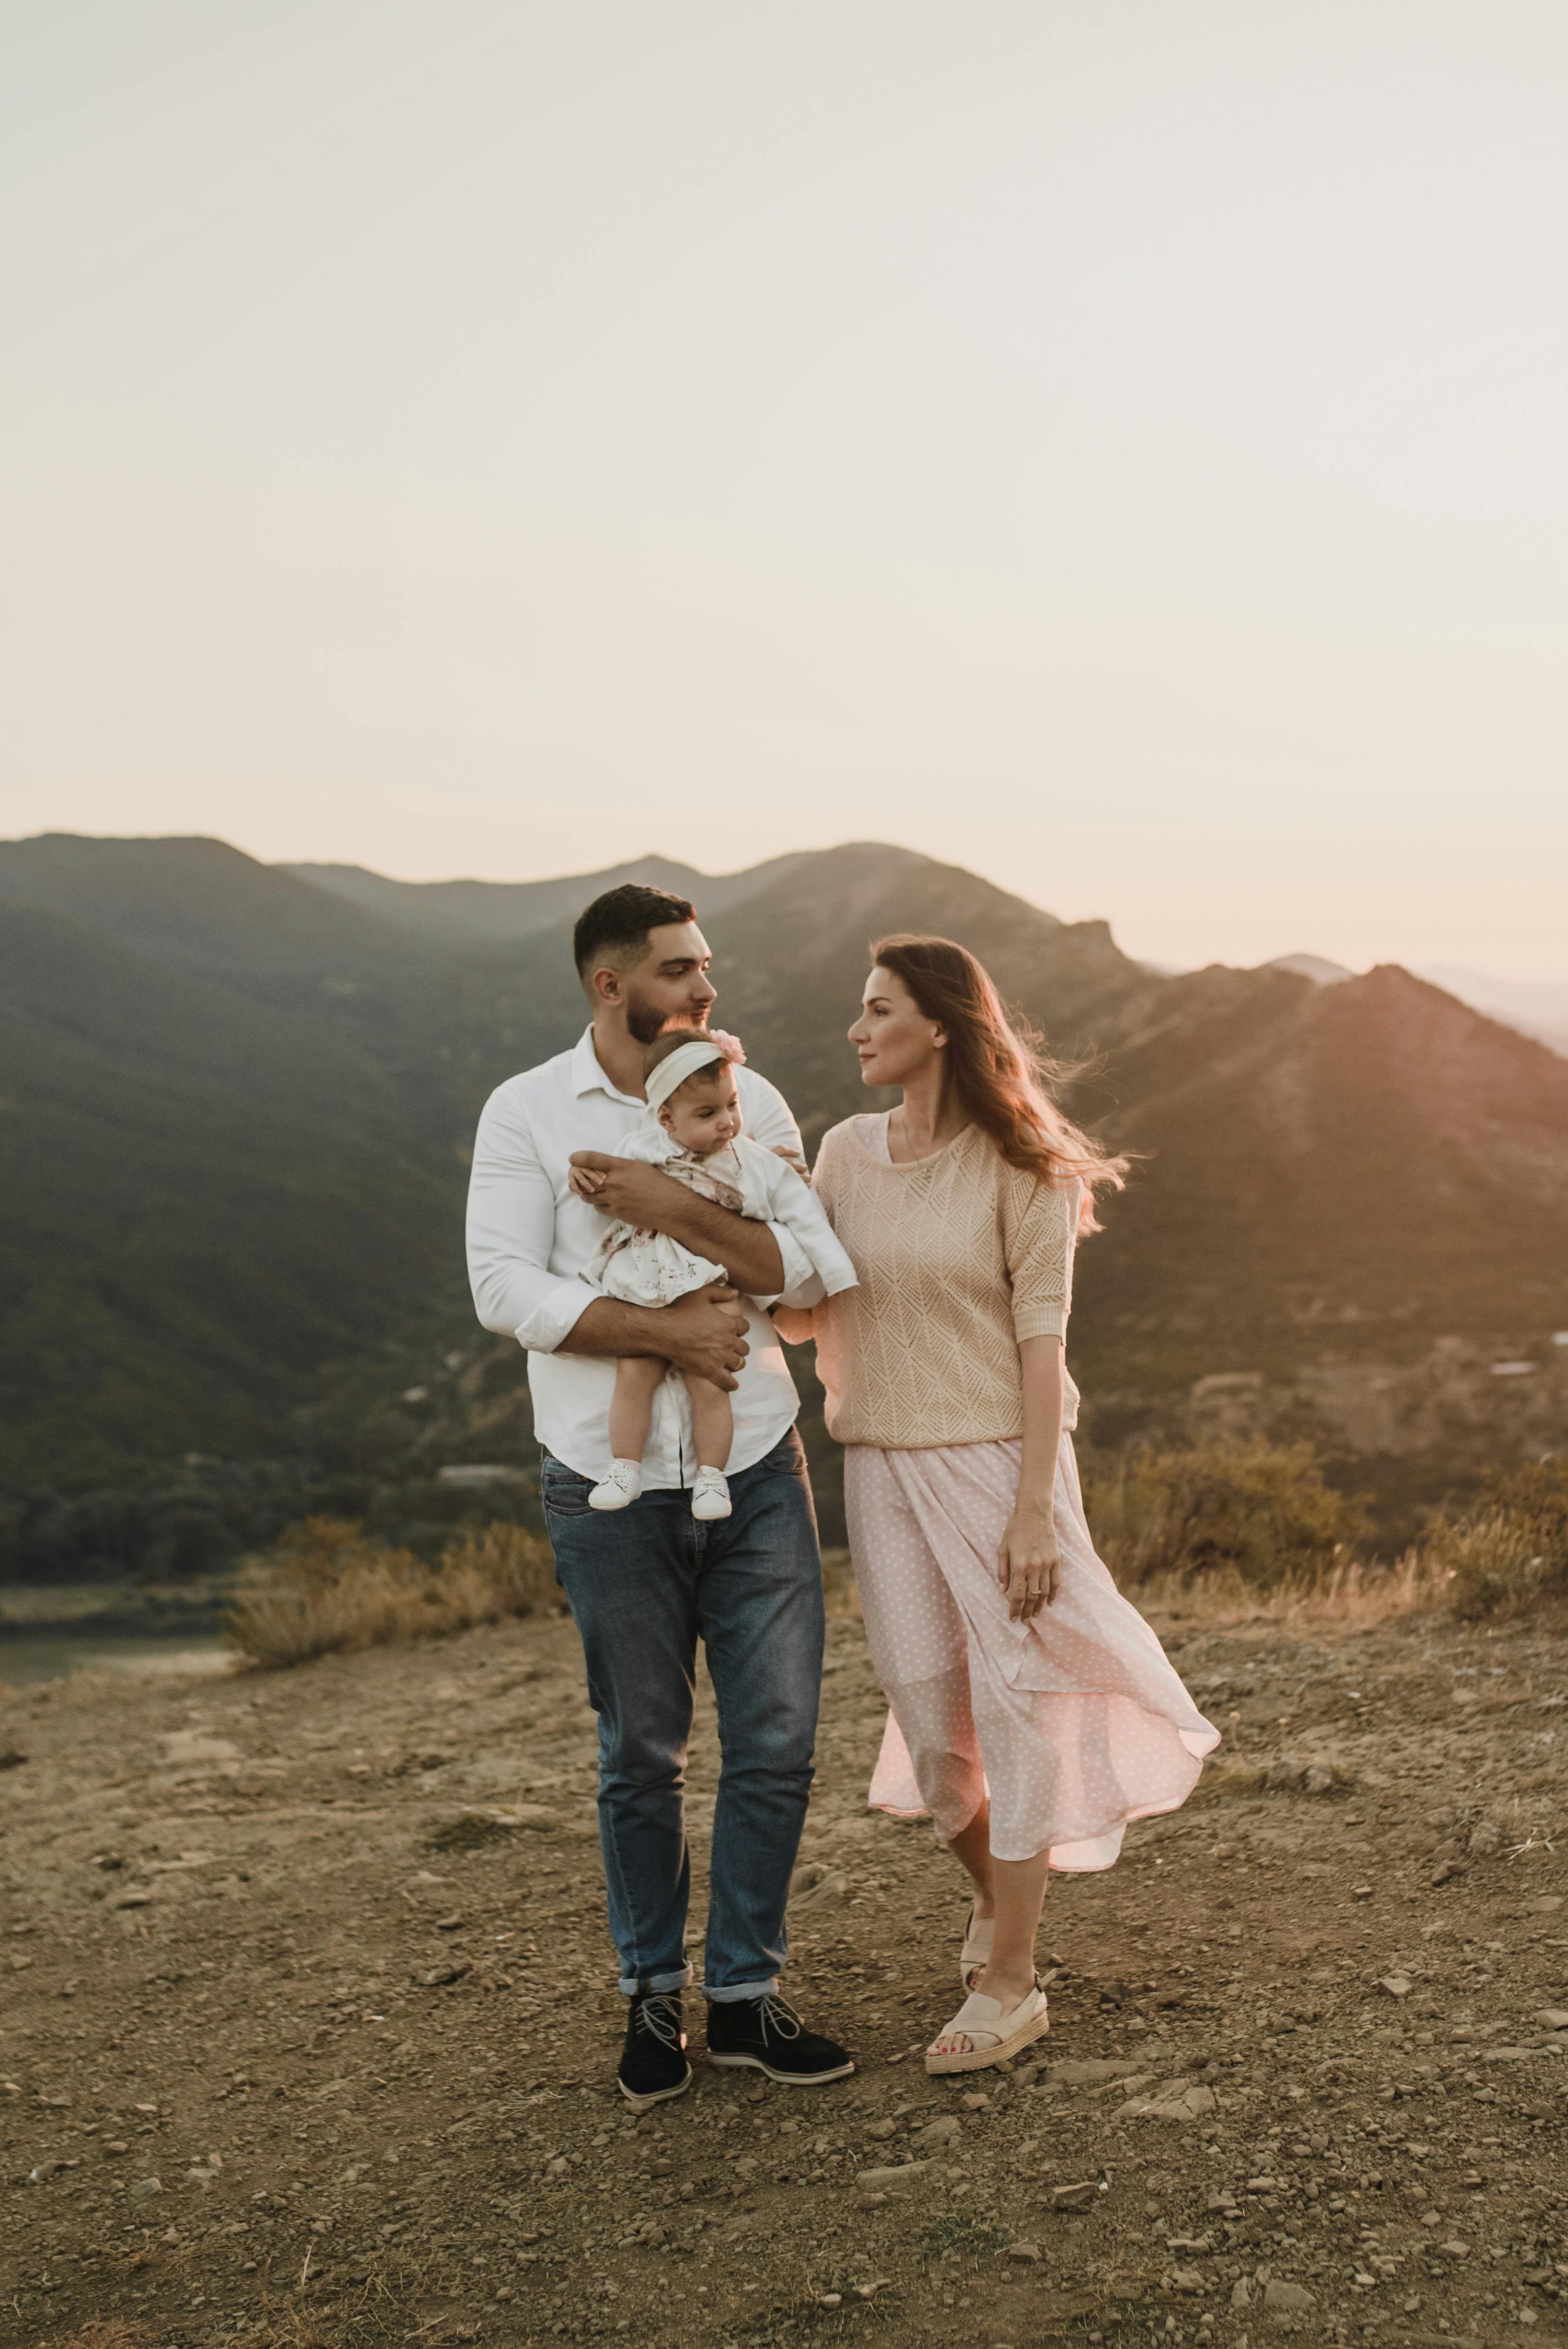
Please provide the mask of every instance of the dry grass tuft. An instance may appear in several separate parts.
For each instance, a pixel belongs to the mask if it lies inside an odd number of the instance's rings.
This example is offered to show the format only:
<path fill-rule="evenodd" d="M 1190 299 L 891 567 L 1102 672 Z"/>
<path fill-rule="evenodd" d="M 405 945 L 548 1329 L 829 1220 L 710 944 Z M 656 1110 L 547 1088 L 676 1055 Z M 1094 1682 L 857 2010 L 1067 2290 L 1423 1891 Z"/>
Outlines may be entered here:
<path fill-rule="evenodd" d="M 1123 1588 L 1226 1575 L 1257 1589 L 1294 1583 L 1315 1586 L 1347 1560 L 1351 1547 L 1366 1529 L 1362 1506 L 1327 1485 L 1313 1449 L 1305 1444 L 1281 1445 L 1261 1439 L 1158 1452 L 1142 1450 L 1085 1464 L 1086 1511 L 1097 1548 Z"/>
<path fill-rule="evenodd" d="M 1468 1509 L 1436 1514 L 1428 1523 L 1424 1549 L 1449 1573 L 1455 1613 L 1468 1620 L 1525 1612 L 1545 1600 L 1568 1597 L 1568 1457 L 1558 1456 L 1495 1472 L 1486 1480 L 1480 1496 Z"/>
<path fill-rule="evenodd" d="M 236 1587 L 224 1630 L 231 1642 L 254 1661 L 268 1668 L 285 1668 L 323 1654 L 448 1633 L 540 1610 L 556 1597 L 548 1544 L 513 1525 L 500 1522 L 453 1540 L 435 1568 L 427 1567 L 410 1552 L 368 1537 L 355 1521 L 317 1517 L 286 1530 L 270 1550 L 248 1561 Z"/>
<path fill-rule="evenodd" d="M 847 1548 L 827 1548 L 821 1552 L 826 1609 L 829 1619 L 860 1619 L 862 1611 L 850 1553 Z"/>
<path fill-rule="evenodd" d="M 1258 1620 L 1364 1628 L 1445 1606 L 1465 1619 L 1526 1611 L 1552 1598 L 1568 1599 L 1568 1458 L 1553 1458 L 1495 1472 L 1469 1506 L 1433 1513 L 1423 1539 L 1391 1568 L 1367 1562 L 1355 1554 L 1366 1524 L 1362 1506 L 1328 1486 L 1312 1446 L 1256 1440 L 1159 1452 L 1141 1451 L 1085 1464 L 1086 1507 L 1097 1547 L 1122 1587 L 1137 1591 L 1140 1605 L 1172 1617 L 1217 1622 Z"/>
<path fill-rule="evenodd" d="M 1221 1628 L 1266 1621 L 1303 1628 L 1313 1626 L 1366 1629 L 1443 1606 L 1451 1599 L 1451 1573 L 1441 1562 L 1412 1549 L 1390 1568 L 1353 1558 L 1337 1560 L 1316 1576 L 1299 1574 L 1262 1591 L 1233 1572 L 1187 1579 L 1169 1578 L 1145 1585 L 1138 1592 L 1139 1607 L 1151 1615 Z"/>
<path fill-rule="evenodd" d="M 365 2337 L 358 2326 L 347 2332 L 336 2323 L 329 2324 L 297 2305 L 291 2302 L 280 2308 L 268 2307 L 267 2313 L 236 2333 L 220 2335 L 215 2349 L 352 2349 L 353 2343 Z M 378 2327 L 377 2333 L 383 2341 L 386 2334 Z"/>

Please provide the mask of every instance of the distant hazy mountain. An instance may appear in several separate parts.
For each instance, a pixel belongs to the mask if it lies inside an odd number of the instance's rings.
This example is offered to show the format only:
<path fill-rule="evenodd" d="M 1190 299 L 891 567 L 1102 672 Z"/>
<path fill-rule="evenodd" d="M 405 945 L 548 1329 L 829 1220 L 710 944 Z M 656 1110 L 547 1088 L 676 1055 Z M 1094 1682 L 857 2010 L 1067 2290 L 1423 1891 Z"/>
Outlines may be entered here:
<path fill-rule="evenodd" d="M 458 1259 L 451 1221 L 470 1100 L 447 1077 L 456 1015 L 416 950 L 369 916 L 215 843 L 55 840 L 0 844 L 0 1482 L 107 1476 L 148 1455 L 275 1448 L 285 1412 L 310 1392 L 321 1361 L 374 1342 L 418 1307 Z"/>
<path fill-rule="evenodd" d="M 1416 974 L 1501 1023 L 1543 1042 L 1561 1054 L 1568 1055 L 1568 983 L 1511 981 L 1460 967 L 1422 965 Z M 1278 957 L 1262 968 L 1296 972 L 1321 985 L 1337 985 L 1354 975 L 1346 967 L 1309 952 Z"/>
<path fill-rule="evenodd" d="M 498 937 L 483 885 L 437 885 L 433 919 L 421 885 L 380 883 L 373 903 L 211 842 L 51 839 L 0 846 L 0 1483 L 101 1478 L 183 1451 L 269 1453 L 328 1361 L 397 1435 L 401 1387 L 411 1387 L 409 1329 L 464 1324 L 460 1229 L 466 1155 L 478 1107 L 497 1081 L 570 1042 L 585 1019 L 563 925 L 613 874 L 498 895 L 519 930 Z M 1568 1064 L 1395 967 L 1324 985 L 1289 968 L 1159 975 L 1123 955 L 1104 923 L 1064 924 L 971 874 L 897 848 L 861 844 L 776 861 L 715 884 L 679 867 L 644 865 L 695 898 L 716 952 L 721 1018 L 792 1098 L 808 1138 L 866 1102 L 846 1041 L 874 936 L 892 928 L 938 929 L 970 943 L 1077 1073 L 1073 1105 L 1139 1163 L 1081 1260 L 1073 1346 L 1103 1433 L 1139 1427 L 1206 1376 L 1293 1379 L 1305 1363 L 1415 1361 L 1441 1340 L 1518 1358 L 1568 1325 Z M 520 1360 L 487 1371 L 457 1350 L 450 1374 L 473 1429 L 521 1428 Z"/>
<path fill-rule="evenodd" d="M 597 894 L 632 881 L 690 897 L 697 887 L 711 912 L 736 903 L 802 861 L 797 855 L 782 857 L 736 874 L 716 878 L 661 857 L 650 855 L 591 874 L 513 884 L 462 880 L 434 883 L 402 883 L 355 865 L 299 864 L 274 868 L 375 914 L 426 940 L 459 946 L 514 940 L 569 921 Z"/>
<path fill-rule="evenodd" d="M 167 962 L 181 961 L 213 971 L 277 977 L 334 969 L 350 975 L 410 960 L 408 940 L 398 929 L 275 868 L 269 868 L 220 841 L 206 838 L 97 839 L 50 833 L 16 842 L 0 842 L 0 905 L 8 901 L 69 915 L 102 935 Z"/>
<path fill-rule="evenodd" d="M 1310 979 L 1319 985 L 1335 985 L 1355 976 L 1348 968 L 1322 957 L 1303 951 L 1275 957 L 1262 967 L 1266 969 L 1286 971 Z"/>
<path fill-rule="evenodd" d="M 1424 967 L 1421 975 L 1478 1009 L 1547 1043 L 1559 1053 L 1568 1054 L 1568 983 L 1511 981 L 1459 967 Z"/>

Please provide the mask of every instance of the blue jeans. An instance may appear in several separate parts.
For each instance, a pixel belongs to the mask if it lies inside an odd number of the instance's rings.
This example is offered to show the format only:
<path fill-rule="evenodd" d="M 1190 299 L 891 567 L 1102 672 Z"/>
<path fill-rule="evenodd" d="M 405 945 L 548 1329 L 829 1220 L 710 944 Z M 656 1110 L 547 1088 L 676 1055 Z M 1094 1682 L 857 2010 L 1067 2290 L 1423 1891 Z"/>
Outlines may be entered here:
<path fill-rule="evenodd" d="M 814 1508 L 800 1440 L 793 1428 L 768 1456 L 729 1478 L 733 1514 L 726 1520 L 695 1522 L 687 1490 L 651 1490 L 618 1514 L 589 1511 L 590 1482 L 545 1453 L 541 1491 L 558 1576 L 584 1644 L 589 1697 L 598 1716 L 600 1830 L 610 1930 L 619 1955 L 622 1993 L 680 1989 L 692 1978 L 684 1946 L 691 1871 L 683 1807 L 685 1764 L 693 1716 L 697 1640 L 702 1640 L 717 1701 L 722 1766 L 712 1835 L 703 1991 L 711 2000 L 739 2000 L 775 1989 L 787 1949 L 784 1911 L 812 1780 L 824 1639 L 824 1599 Z"/>

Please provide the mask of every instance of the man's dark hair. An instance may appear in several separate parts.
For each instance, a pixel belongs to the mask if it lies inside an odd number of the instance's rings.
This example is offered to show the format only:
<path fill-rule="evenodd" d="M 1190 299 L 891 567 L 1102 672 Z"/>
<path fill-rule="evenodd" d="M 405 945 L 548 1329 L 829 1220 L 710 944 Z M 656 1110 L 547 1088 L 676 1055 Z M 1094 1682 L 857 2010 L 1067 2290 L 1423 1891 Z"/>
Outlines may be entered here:
<path fill-rule="evenodd" d="M 650 931 L 656 927 L 694 921 L 696 910 L 691 902 L 671 893 L 636 884 L 624 884 L 599 895 L 580 914 L 574 927 L 574 955 L 579 977 L 585 980 L 606 957 L 620 968 L 642 959 Z"/>

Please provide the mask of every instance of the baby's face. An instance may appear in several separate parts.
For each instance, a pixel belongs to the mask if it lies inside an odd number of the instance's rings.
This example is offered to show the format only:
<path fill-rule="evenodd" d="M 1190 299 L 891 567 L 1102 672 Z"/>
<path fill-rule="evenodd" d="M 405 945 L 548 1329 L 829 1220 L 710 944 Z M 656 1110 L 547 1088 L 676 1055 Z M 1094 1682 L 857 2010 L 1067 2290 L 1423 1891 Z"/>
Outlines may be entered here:
<path fill-rule="evenodd" d="M 734 1140 L 743 1129 L 734 1068 L 727 1063 L 699 1072 L 680 1087 L 659 1111 L 660 1121 L 680 1148 L 698 1155 L 709 1155 Z"/>

